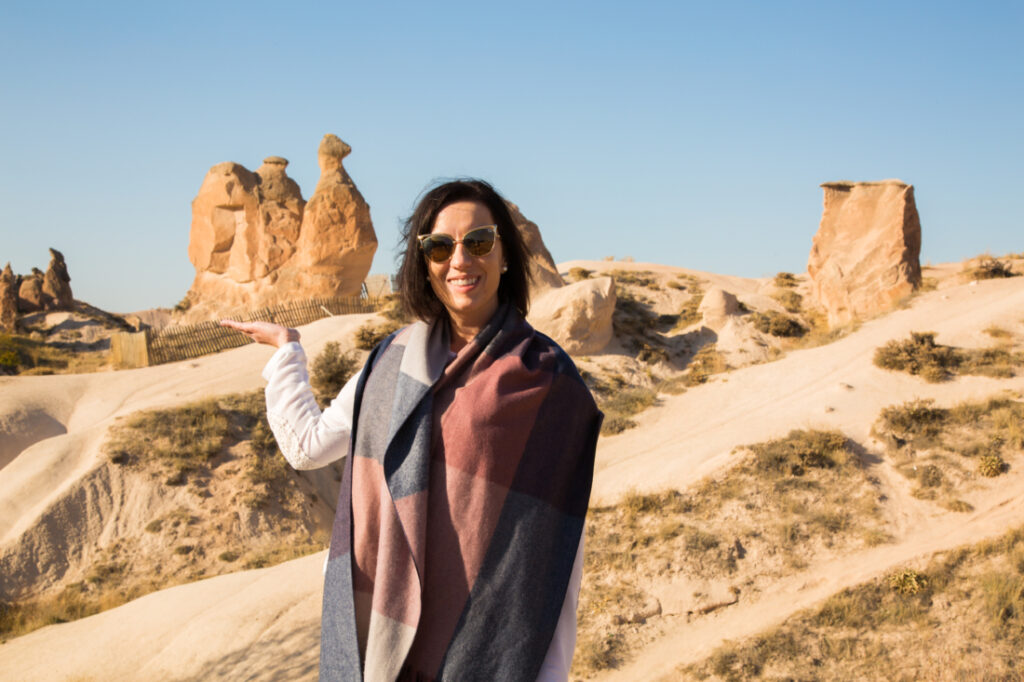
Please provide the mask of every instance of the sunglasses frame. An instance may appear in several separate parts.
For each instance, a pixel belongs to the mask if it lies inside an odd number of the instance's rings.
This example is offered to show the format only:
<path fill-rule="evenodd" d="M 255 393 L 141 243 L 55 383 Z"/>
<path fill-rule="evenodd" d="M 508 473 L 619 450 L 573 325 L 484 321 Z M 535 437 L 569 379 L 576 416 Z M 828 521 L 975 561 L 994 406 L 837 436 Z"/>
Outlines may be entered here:
<path fill-rule="evenodd" d="M 492 253 L 496 242 L 501 238 L 496 224 L 475 227 L 464 234 L 462 239 L 454 239 L 450 235 L 429 233 L 417 236 L 421 250 L 428 261 L 438 264 L 449 261 L 454 255 L 455 251 L 455 247 L 459 244 L 464 244 L 465 238 L 480 230 L 490 230 L 493 234 L 493 239 L 490 244 L 490 248 L 484 253 L 478 255 L 469 250 L 469 247 L 465 247 L 468 253 L 472 256 L 478 258 L 482 258 Z M 445 241 L 451 241 L 450 247 L 451 251 L 447 257 L 440 260 L 436 260 L 430 256 L 426 244 L 432 240 Z"/>

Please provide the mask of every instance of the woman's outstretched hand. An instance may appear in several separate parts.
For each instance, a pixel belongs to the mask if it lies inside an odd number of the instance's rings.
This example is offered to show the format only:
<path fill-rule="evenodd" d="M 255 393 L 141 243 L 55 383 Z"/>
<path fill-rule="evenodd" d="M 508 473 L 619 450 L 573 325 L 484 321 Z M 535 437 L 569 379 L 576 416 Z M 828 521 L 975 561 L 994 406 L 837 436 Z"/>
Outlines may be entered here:
<path fill-rule="evenodd" d="M 220 325 L 234 329 L 244 334 L 254 341 L 258 343 L 279 347 L 286 343 L 299 340 L 300 336 L 297 330 L 272 323 L 263 321 L 247 322 L 241 322 L 229 319 L 222 319 Z"/>

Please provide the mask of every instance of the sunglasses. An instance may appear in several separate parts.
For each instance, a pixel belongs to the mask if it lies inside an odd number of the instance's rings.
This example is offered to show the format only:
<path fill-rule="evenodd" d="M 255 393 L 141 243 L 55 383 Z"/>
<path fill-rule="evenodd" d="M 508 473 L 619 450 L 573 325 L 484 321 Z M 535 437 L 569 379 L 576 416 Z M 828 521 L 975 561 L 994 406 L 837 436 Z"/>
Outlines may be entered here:
<path fill-rule="evenodd" d="M 499 237 L 496 225 L 489 225 L 472 229 L 465 234 L 461 240 L 456 240 L 447 234 L 427 234 L 418 236 L 420 247 L 427 259 L 435 263 L 443 263 L 450 259 L 454 253 L 456 245 L 461 243 L 469 254 L 475 257 L 482 257 L 488 255 L 493 249 L 495 242 Z"/>

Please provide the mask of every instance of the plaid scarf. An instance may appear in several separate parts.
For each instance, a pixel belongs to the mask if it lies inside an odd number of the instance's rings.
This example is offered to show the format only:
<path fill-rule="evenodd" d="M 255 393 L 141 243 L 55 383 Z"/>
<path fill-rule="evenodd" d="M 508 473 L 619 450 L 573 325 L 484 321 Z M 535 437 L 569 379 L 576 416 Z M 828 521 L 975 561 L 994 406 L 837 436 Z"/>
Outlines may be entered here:
<path fill-rule="evenodd" d="M 415 323 L 385 341 L 373 352 L 358 383 L 352 443 L 341 485 L 324 585 L 320 670 L 320 680 L 383 682 L 398 680 L 535 681 L 554 633 L 565 595 L 588 504 L 601 415 L 570 358 L 552 340 L 534 330 L 511 305 L 503 305 L 477 337 L 449 363 L 448 323 Z"/>

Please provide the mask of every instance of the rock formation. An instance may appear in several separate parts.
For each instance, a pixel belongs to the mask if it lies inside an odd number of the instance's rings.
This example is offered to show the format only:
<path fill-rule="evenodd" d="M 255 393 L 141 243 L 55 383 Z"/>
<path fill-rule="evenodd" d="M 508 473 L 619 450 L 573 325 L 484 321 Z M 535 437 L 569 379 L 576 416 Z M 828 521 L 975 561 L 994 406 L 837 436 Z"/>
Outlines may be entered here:
<path fill-rule="evenodd" d="M 827 312 L 830 325 L 834 326 L 885 311 L 910 294 L 921 281 L 919 258 L 921 242 L 921 226 L 914 199 L 913 187 L 898 180 L 887 180 L 879 182 L 837 182 L 824 184 L 824 208 L 819 230 L 815 236 L 808 263 L 808 271 L 814 296 Z"/>
<path fill-rule="evenodd" d="M 70 284 L 71 279 L 69 275 L 63 254 L 55 249 L 50 248 L 51 259 L 47 270 L 44 276 L 42 291 L 50 298 L 49 309 L 67 310 L 73 307 L 74 300 Z"/>
<path fill-rule="evenodd" d="M 563 287 L 564 283 L 551 256 L 544 243 L 537 225 L 523 216 L 517 205 L 511 202 L 506 202 L 514 222 L 519 229 L 525 243 L 531 254 L 530 266 L 533 277 L 532 293 L 537 294 L 547 289 Z"/>
<path fill-rule="evenodd" d="M 22 313 L 38 312 L 46 309 L 49 298 L 43 291 L 45 278 L 44 273 L 37 268 L 33 268 L 31 274 L 26 276 L 21 276 L 18 292 L 18 310 Z"/>
<path fill-rule="evenodd" d="M 286 174 L 287 160 L 277 156 L 267 157 L 255 173 L 232 161 L 215 165 L 209 171 L 193 201 L 189 255 L 197 274 L 187 297 L 191 305 L 188 318 L 202 319 L 232 311 L 305 298 L 358 295 L 377 245 L 368 206 L 341 164 L 351 148 L 334 135 L 325 135 L 319 149 L 320 181 L 308 203 L 303 200 L 299 186 Z"/>
<path fill-rule="evenodd" d="M 0 332 L 10 333 L 15 331 L 18 308 L 18 294 L 17 281 L 9 262 L 0 274 Z"/>
<path fill-rule="evenodd" d="M 731 318 L 740 312 L 740 305 L 735 295 L 716 286 L 712 286 L 705 293 L 698 307 L 698 311 L 702 316 L 702 325 L 717 332 L 721 330 Z"/>
<path fill-rule="evenodd" d="M 528 319 L 533 326 L 554 339 L 570 354 L 590 354 L 600 352 L 608 343 L 613 335 L 612 320 L 616 299 L 614 283 L 611 277 L 598 277 L 540 291 L 532 301 Z"/>
<path fill-rule="evenodd" d="M 318 155 L 321 176 L 313 194 L 305 208 L 297 245 L 298 254 L 289 268 L 305 290 L 321 292 L 312 295 L 358 295 L 369 270 L 377 245 L 368 205 L 342 165 L 343 159 L 350 154 L 352 148 L 334 135 L 326 135 L 320 145 Z"/>

